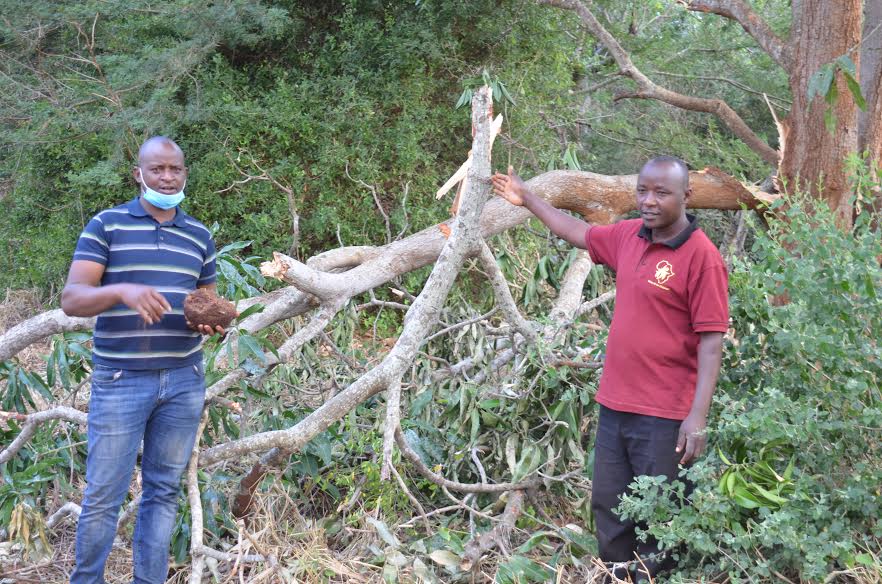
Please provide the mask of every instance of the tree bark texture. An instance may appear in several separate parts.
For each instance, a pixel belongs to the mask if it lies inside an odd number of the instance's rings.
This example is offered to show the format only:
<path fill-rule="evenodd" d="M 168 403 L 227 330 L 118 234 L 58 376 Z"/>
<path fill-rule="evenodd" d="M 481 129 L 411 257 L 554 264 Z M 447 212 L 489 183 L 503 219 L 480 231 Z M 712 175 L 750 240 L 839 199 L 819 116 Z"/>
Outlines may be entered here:
<path fill-rule="evenodd" d="M 882 91 L 882 0 L 866 0 L 864 8 L 864 20 L 860 54 L 860 64 L 859 68 L 861 89 L 868 105 L 867 110 L 859 113 L 859 147 L 861 151 L 868 151 L 872 160 L 879 162 L 882 157 L 882 99 L 880 95 Z"/>
<path fill-rule="evenodd" d="M 858 151 L 858 108 L 841 73 L 837 73 L 834 79 L 838 92 L 838 98 L 832 107 L 837 122 L 833 134 L 825 127 L 824 112 L 828 106 L 821 95 L 808 100 L 808 87 L 810 79 L 822 66 L 833 61 L 859 45 L 862 29 L 862 0 L 805 0 L 801 10 L 793 13 L 794 26 L 802 33 L 791 40 L 794 61 L 789 82 L 793 101 L 790 115 L 784 120 L 786 139 L 779 171 L 779 182 L 786 179 L 788 190 L 800 188 L 823 198 L 846 225 L 851 221 L 848 180 L 843 160 L 850 154 Z"/>

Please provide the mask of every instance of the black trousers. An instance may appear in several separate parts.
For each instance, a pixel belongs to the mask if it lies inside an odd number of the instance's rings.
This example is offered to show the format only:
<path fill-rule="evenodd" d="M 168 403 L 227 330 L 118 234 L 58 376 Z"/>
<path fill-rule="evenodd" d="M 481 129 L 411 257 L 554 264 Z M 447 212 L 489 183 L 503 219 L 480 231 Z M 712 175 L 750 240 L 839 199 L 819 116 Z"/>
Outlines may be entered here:
<path fill-rule="evenodd" d="M 643 543 L 637 540 L 634 521 L 621 519 L 612 510 L 619 505 L 621 497 L 635 477 L 643 475 L 655 476 L 664 475 L 669 481 L 677 478 L 680 454 L 674 453 L 681 421 L 612 410 L 601 405 L 596 440 L 591 506 L 595 517 L 600 559 L 609 564 L 631 562 L 628 567 L 617 566 L 614 574 L 621 579 L 627 579 L 630 567 L 630 578 L 645 579 L 647 569 L 652 576 L 671 567 L 670 559 L 659 554 L 657 544 L 653 538 Z M 635 553 L 641 558 L 645 567 L 636 561 Z"/>

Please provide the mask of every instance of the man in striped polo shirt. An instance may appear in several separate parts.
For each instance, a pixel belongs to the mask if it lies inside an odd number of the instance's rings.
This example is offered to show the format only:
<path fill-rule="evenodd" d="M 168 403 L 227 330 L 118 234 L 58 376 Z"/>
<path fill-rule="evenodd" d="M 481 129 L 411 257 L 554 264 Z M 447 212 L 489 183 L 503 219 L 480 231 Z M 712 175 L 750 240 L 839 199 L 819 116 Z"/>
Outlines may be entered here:
<path fill-rule="evenodd" d="M 205 389 L 200 335 L 216 332 L 202 325 L 193 330 L 183 315 L 184 298 L 198 287 L 215 287 L 215 245 L 208 229 L 179 208 L 187 176 L 183 152 L 172 140 L 158 135 L 142 144 L 133 174 L 140 187 L 139 196 L 125 204 L 101 212 L 89 222 L 79 239 L 61 301 L 63 311 L 70 316 L 98 316 L 94 332 L 93 369 L 88 425 L 87 483 L 76 538 L 76 566 L 71 578 L 72 584 L 102 584 L 106 560 L 115 535 L 118 512 L 126 496 L 142 439 L 142 496 L 133 538 L 134 582 L 158 584 L 166 581 L 169 543 L 175 520 L 180 479 L 192 449 L 203 406 Z"/>

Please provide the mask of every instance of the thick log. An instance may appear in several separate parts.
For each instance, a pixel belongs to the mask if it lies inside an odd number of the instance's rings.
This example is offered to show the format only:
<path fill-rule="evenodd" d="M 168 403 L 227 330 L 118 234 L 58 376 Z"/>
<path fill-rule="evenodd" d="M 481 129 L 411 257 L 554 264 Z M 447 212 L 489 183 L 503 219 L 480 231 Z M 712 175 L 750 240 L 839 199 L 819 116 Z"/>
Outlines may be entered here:
<path fill-rule="evenodd" d="M 447 240 L 436 224 L 409 237 L 384 246 L 353 249 L 352 253 L 325 252 L 307 264 L 322 276 L 321 293 L 345 293 L 349 298 L 384 284 L 399 276 L 435 262 Z M 560 170 L 542 174 L 527 181 L 528 186 L 536 193 L 557 207 L 578 213 L 591 223 L 608 224 L 636 209 L 634 193 L 637 175 L 610 176 L 586 172 Z M 753 209 L 775 197 L 741 182 L 717 169 L 708 168 L 689 173 L 693 192 L 689 208 L 735 210 L 744 208 Z M 29 345 L 51 335 L 68 331 L 87 330 L 94 326 L 94 319 L 69 318 L 59 310 L 53 310 L 25 321 L 0 336 L 0 361 L 8 360 Z M 238 303 L 240 310 L 258 300 L 266 305 L 265 310 L 246 319 L 240 327 L 251 334 L 276 322 L 304 313 L 318 305 L 315 297 L 292 287 L 263 296 Z M 531 215 L 526 209 L 513 206 L 497 197 L 486 203 L 481 218 L 481 235 L 486 238 L 514 227 L 526 221 Z M 326 267 L 336 271 L 362 261 L 343 274 L 318 272 Z"/>

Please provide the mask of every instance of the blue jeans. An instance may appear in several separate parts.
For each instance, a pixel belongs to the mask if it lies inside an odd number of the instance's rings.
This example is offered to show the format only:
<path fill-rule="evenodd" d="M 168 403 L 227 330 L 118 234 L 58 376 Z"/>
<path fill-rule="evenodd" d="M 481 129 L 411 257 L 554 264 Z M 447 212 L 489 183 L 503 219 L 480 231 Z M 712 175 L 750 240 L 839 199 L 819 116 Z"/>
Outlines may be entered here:
<path fill-rule="evenodd" d="M 122 370 L 96 366 L 93 372 L 88 427 L 87 484 L 76 534 L 76 566 L 70 584 L 102 584 L 106 561 L 114 539 L 119 511 L 128 491 L 140 444 L 143 438 L 143 451 L 141 461 L 143 490 L 133 538 L 133 569 L 135 584 L 160 584 L 166 582 L 170 540 L 176 516 L 180 479 L 191 454 L 204 402 L 205 386 L 202 364 L 171 369 L 149 370 Z"/>

